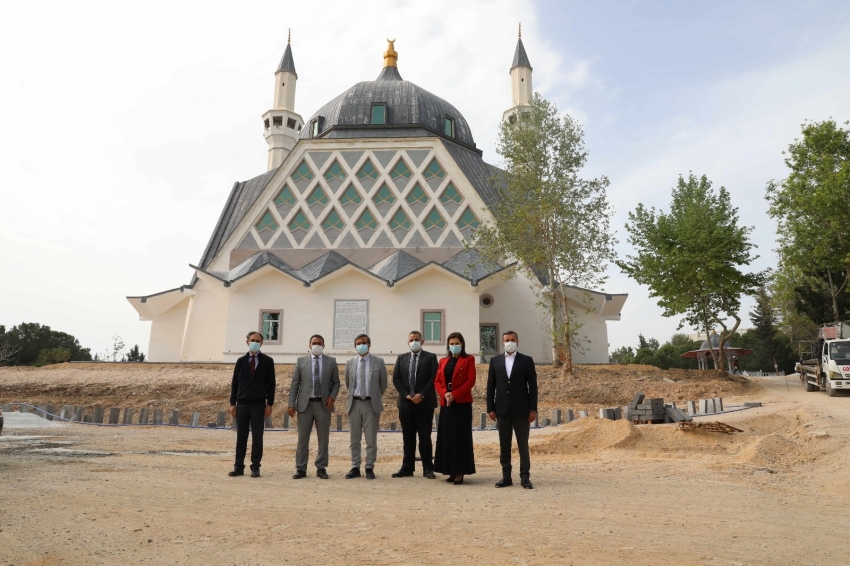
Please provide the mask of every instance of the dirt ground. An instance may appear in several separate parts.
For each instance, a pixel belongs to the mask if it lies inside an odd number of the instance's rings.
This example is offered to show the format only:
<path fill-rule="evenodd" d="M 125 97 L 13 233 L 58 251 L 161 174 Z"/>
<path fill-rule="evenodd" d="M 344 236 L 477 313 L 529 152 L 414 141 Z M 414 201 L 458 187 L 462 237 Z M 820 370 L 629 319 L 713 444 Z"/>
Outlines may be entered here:
<path fill-rule="evenodd" d="M 763 401 L 764 407 L 721 415 L 719 419 L 745 431 L 735 435 L 680 431 L 673 425 L 634 425 L 591 418 L 532 431 L 532 490 L 493 488 L 500 475 L 496 432 L 474 432 L 477 472 L 459 487 L 417 476 L 392 480 L 401 460 L 401 434 L 380 433 L 376 481 L 343 479 L 348 467 L 348 433 L 331 433 L 329 480 L 316 479 L 311 463 L 308 478 L 293 481 L 295 432 L 268 432 L 261 478 L 227 478 L 233 456 L 234 431 L 161 427 L 110 428 L 72 424 L 50 429 L 7 429 L 0 439 L 0 564 L 423 564 L 665 564 L 746 565 L 847 564 L 850 559 L 850 483 L 846 480 L 850 456 L 850 398 L 805 392 L 792 375 L 787 386 L 784 378 L 757 378 L 736 395 L 724 394 L 726 405 L 748 400 Z M 652 396 L 665 388 L 691 391 L 691 384 L 656 384 L 651 377 L 641 382 Z M 0 402 L 12 401 L 5 389 Z"/>

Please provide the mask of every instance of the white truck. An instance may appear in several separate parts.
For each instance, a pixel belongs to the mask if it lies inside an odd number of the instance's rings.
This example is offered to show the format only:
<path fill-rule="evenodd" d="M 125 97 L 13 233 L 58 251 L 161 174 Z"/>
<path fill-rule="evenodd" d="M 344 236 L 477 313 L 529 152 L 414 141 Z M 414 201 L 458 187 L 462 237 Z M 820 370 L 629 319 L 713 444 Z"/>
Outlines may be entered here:
<path fill-rule="evenodd" d="M 801 351 L 800 362 L 795 366 L 808 393 L 823 388 L 830 397 L 836 396 L 839 391 L 845 390 L 850 392 L 850 321 L 824 324 L 818 328 L 818 341 L 801 342 Z"/>

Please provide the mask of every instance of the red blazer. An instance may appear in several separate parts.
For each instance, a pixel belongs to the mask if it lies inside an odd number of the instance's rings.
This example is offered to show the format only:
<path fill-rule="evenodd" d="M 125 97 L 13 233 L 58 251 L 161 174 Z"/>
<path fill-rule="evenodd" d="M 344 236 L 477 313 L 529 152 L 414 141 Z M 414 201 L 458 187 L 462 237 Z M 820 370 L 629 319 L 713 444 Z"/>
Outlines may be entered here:
<path fill-rule="evenodd" d="M 476 381 L 476 371 L 475 358 L 471 354 L 464 357 L 459 357 L 454 370 L 452 378 L 452 391 L 454 398 L 454 402 L 463 403 L 469 403 L 473 402 L 472 391 Z M 434 384 L 441 406 L 446 406 L 445 395 L 448 389 L 447 388 L 444 370 L 450 358 L 448 355 L 440 360 Z"/>

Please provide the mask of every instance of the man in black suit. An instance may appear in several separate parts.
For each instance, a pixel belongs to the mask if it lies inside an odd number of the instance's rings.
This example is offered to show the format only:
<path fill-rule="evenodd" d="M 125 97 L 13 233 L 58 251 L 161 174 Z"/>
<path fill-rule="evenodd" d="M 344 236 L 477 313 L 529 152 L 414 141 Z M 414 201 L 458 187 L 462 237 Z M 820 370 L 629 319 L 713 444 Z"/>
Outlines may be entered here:
<path fill-rule="evenodd" d="M 511 471 L 511 450 L 512 434 L 515 434 L 520 458 L 520 476 L 522 488 L 532 489 L 530 478 L 530 461 L 528 444 L 530 425 L 537 416 L 537 406 L 538 396 L 536 371 L 532 357 L 517 352 L 518 344 L 518 334 L 512 330 L 502 334 L 505 353 L 491 358 L 489 367 L 487 387 L 487 409 L 490 419 L 497 422 L 500 444 L 500 462 L 504 477 L 494 485 L 498 488 L 512 486 Z"/>
<path fill-rule="evenodd" d="M 415 462 L 416 438 L 419 437 L 419 449 L 422 462 L 424 477 L 434 480 L 432 443 L 431 438 L 433 416 L 437 403 L 434 382 L 439 362 L 435 354 L 422 350 L 422 334 L 415 329 L 408 334 L 410 352 L 398 356 L 393 369 L 393 382 L 398 394 L 397 402 L 403 437 L 403 463 L 398 472 L 391 474 L 393 478 L 414 476 Z"/>
<path fill-rule="evenodd" d="M 237 360 L 232 379 L 230 401 L 230 414 L 236 420 L 237 431 L 236 454 L 234 468 L 228 475 L 232 477 L 244 475 L 244 461 L 247 449 L 247 443 L 250 423 L 252 440 L 251 463 L 251 478 L 260 477 L 260 464 L 263 452 L 264 417 L 271 416 L 273 407 L 276 383 L 275 378 L 274 362 L 272 358 L 261 353 L 263 338 L 259 332 L 251 332 L 245 337 L 249 352 Z"/>

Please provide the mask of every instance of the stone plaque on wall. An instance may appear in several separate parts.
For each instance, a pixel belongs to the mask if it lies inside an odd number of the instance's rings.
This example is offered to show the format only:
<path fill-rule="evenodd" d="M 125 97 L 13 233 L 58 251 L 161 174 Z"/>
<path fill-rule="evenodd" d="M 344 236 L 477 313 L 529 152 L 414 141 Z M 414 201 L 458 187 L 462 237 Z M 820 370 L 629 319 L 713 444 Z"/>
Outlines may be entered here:
<path fill-rule="evenodd" d="M 357 335 L 367 333 L 368 331 L 368 300 L 335 300 L 334 319 L 334 326 L 333 347 L 337 349 L 354 349 L 354 340 Z"/>

